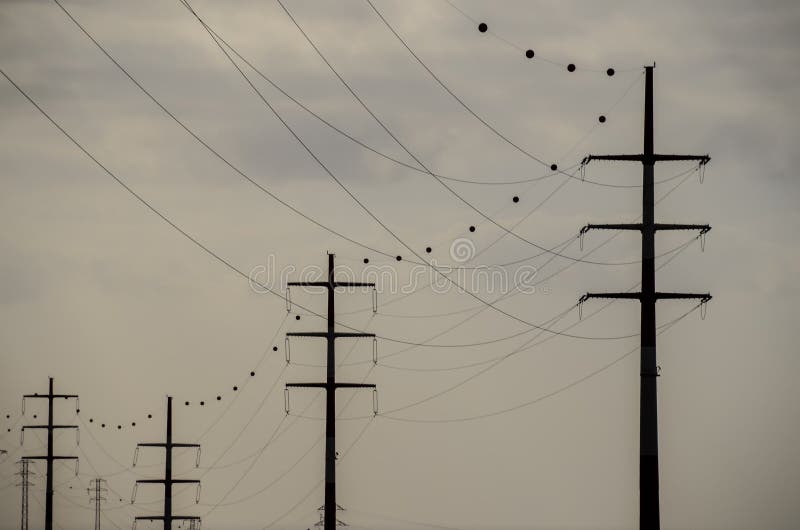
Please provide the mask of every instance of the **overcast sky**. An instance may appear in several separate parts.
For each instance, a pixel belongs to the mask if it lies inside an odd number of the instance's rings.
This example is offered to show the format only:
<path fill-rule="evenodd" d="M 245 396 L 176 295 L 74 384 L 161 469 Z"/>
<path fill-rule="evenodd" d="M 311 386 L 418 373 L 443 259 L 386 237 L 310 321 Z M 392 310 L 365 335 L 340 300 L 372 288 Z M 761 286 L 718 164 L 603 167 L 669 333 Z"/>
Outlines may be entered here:
<path fill-rule="evenodd" d="M 548 170 L 549 163 L 572 169 L 585 154 L 641 152 L 644 65 L 655 61 L 656 151 L 712 155 L 703 183 L 690 164 L 663 164 L 656 168 L 657 221 L 712 224 L 704 252 L 692 233 L 658 234 L 658 290 L 713 293 L 704 321 L 691 302 L 659 303 L 659 409 L 662 527 L 670 529 L 789 529 L 800 519 L 800 407 L 798 339 L 798 137 L 800 6 L 793 2 L 604 2 L 452 0 L 465 14 L 489 25 L 487 33 L 444 0 L 374 0 L 375 7 L 453 94 L 499 133 L 478 121 L 427 73 L 364 0 L 285 0 L 285 5 L 327 60 L 412 155 L 436 174 L 479 184 L 432 178 L 384 131 L 341 84 L 276 1 L 192 2 L 202 19 L 273 82 L 329 123 L 406 167 L 361 147 L 307 113 L 239 61 L 241 67 L 286 125 L 262 101 L 180 1 L 63 0 L 64 7 L 163 106 L 240 172 L 234 170 L 173 121 L 111 62 L 52 0 L 0 1 L 0 68 L 124 185 L 127 190 L 78 149 L 4 78 L 0 78 L 0 427 L 0 530 L 19 525 L 18 458 L 42 452 L 42 437 L 29 431 L 19 447 L 19 427 L 45 419 L 46 404 L 29 401 L 21 418 L 20 396 L 47 390 L 47 376 L 55 377 L 57 391 L 80 394 L 80 415 L 71 403 L 57 403 L 56 422 L 80 425 L 80 447 L 70 431 L 57 436 L 57 453 L 80 456 L 79 474 L 68 464 L 56 465 L 56 528 L 87 528 L 93 518 L 85 487 L 94 476 L 108 479 L 103 527 L 129 528 L 133 517 L 160 511 L 157 488 L 141 487 L 134 507 L 129 504 L 133 481 L 162 473 L 160 453 L 143 449 L 136 469 L 130 470 L 135 445 L 164 437 L 165 395 L 175 396 L 175 438 L 202 443 L 201 469 L 194 469 L 194 454 L 180 453 L 175 467 L 182 477 L 203 479 L 199 506 L 193 488 L 180 489 L 175 502 L 181 513 L 203 516 L 204 529 L 309 528 L 322 499 L 324 398 L 311 390 L 292 391 L 290 416 L 284 414 L 284 382 L 322 380 L 324 343 L 293 340 L 290 365 L 285 362 L 284 333 L 323 330 L 324 295 L 294 291 L 291 314 L 282 298 L 254 290 L 242 273 L 289 270 L 293 281 L 304 266 L 325 267 L 327 250 L 359 277 L 366 257 L 402 285 L 416 277 L 411 296 L 383 284 L 374 316 L 368 292 L 337 294 L 338 323 L 381 335 L 375 368 L 370 341 L 338 342 L 339 380 L 377 383 L 381 414 L 373 418 L 371 393 L 340 391 L 338 495 L 342 519 L 356 528 L 638 528 L 638 308 L 635 303 L 588 303 L 580 321 L 574 304 L 585 291 L 630 290 L 639 281 L 639 237 L 623 233 L 592 253 L 614 233 L 590 232 L 581 249 L 575 236 L 586 222 L 631 222 L 641 213 L 641 169 L 636 165 L 590 164 L 584 182 Z M 478 284 L 474 293 L 434 291 L 414 267 L 414 252 L 443 266 L 456 265 L 450 247 L 459 240 L 479 255 L 462 266 L 494 266 L 512 279 L 522 265 L 536 270 L 534 292 L 516 293 L 486 309 L 501 293 Z M 34 465 L 30 528 L 43 527 L 44 464 Z M 197 242 L 192 242 L 133 196 L 134 192 Z M 336 178 L 326 173 L 286 128 L 287 124 Z M 523 321 L 565 331 L 570 337 L 538 332 Z M 560 257 L 541 251 L 565 243 Z"/>

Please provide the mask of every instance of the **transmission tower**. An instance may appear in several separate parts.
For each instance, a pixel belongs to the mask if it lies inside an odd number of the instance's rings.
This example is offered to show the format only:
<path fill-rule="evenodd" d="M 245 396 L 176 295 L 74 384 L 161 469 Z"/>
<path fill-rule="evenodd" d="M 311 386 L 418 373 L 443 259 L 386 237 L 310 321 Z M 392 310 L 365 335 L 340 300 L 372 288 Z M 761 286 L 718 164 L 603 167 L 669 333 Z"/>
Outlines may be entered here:
<path fill-rule="evenodd" d="M 29 469 L 30 463 L 27 459 L 24 458 L 17 462 L 20 466 L 20 471 L 16 474 L 20 476 L 20 483 L 16 485 L 21 486 L 21 530 L 28 530 L 29 514 L 29 487 L 33 485 L 28 478 L 35 473 Z"/>
<path fill-rule="evenodd" d="M 327 281 L 311 282 L 289 282 L 287 286 L 323 287 L 327 289 L 327 332 L 288 332 L 286 337 L 306 337 L 325 338 L 327 342 L 327 381 L 318 383 L 287 383 L 286 388 L 320 388 L 326 390 L 326 440 L 325 463 L 325 501 L 323 515 L 324 530 L 333 530 L 342 523 L 336 519 L 337 506 L 336 501 L 336 474 L 335 465 L 337 457 L 335 439 L 335 393 L 337 389 L 348 388 L 367 388 L 376 389 L 375 384 L 353 383 L 340 383 L 335 380 L 335 339 L 344 338 L 375 337 L 375 334 L 363 333 L 339 332 L 335 331 L 335 310 L 334 299 L 335 289 L 341 287 L 375 287 L 375 283 L 345 282 L 336 281 L 334 273 L 334 254 L 328 253 L 328 274 Z"/>
<path fill-rule="evenodd" d="M 595 298 L 611 298 L 639 300 L 641 309 L 640 388 L 640 530 L 656 530 L 660 529 L 657 407 L 657 386 L 656 379 L 659 375 L 656 353 L 656 301 L 667 299 L 699 299 L 702 306 L 712 298 L 709 293 L 688 293 L 656 292 L 655 287 L 655 232 L 666 230 L 699 230 L 701 238 L 711 229 L 709 225 L 683 224 L 662 224 L 654 222 L 654 167 L 656 162 L 679 161 L 697 161 L 701 172 L 710 160 L 709 155 L 689 155 L 655 154 L 654 146 L 653 91 L 653 66 L 647 66 L 645 72 L 644 145 L 642 154 L 622 155 L 588 155 L 582 162 L 582 167 L 594 160 L 640 162 L 643 167 L 643 205 L 642 222 L 634 224 L 588 224 L 581 229 L 581 235 L 592 229 L 634 230 L 642 233 L 641 292 L 587 293 L 581 297 L 580 302 Z"/>
<path fill-rule="evenodd" d="M 164 443 L 138 443 L 133 461 L 135 465 L 140 447 L 160 447 L 165 449 L 165 474 L 163 479 L 141 479 L 136 481 L 131 502 L 135 502 L 136 493 L 139 484 L 164 484 L 164 502 L 163 515 L 153 516 L 135 516 L 135 522 L 142 520 L 152 521 L 157 520 L 163 521 L 163 530 L 172 530 L 172 521 L 194 521 L 195 525 L 199 524 L 200 516 L 190 516 L 172 515 L 172 504 L 173 484 L 198 484 L 198 489 L 195 501 L 199 502 L 199 495 L 200 481 L 191 479 L 174 479 L 172 471 L 172 464 L 173 448 L 198 448 L 198 465 L 200 444 L 172 442 L 172 396 L 167 396 L 167 404 L 166 439 Z"/>
<path fill-rule="evenodd" d="M 91 502 L 95 502 L 95 521 L 94 530 L 100 530 L 101 526 L 101 503 L 107 500 L 104 496 L 108 490 L 104 486 L 105 480 L 99 477 L 94 479 L 90 482 L 90 486 L 87 490 Z"/>
<path fill-rule="evenodd" d="M 77 434 L 78 425 L 59 425 L 53 423 L 54 417 L 53 405 L 55 399 L 76 399 L 76 409 L 78 395 L 54 394 L 53 389 L 53 377 L 49 378 L 49 389 L 48 394 L 44 395 L 35 394 L 23 396 L 23 414 L 25 406 L 25 399 L 32 398 L 48 399 L 48 417 L 47 424 L 43 425 L 27 425 L 22 427 L 22 437 L 24 440 L 24 433 L 26 429 L 47 429 L 47 456 L 27 456 L 22 459 L 31 460 L 45 460 L 47 464 L 46 479 L 45 530 L 53 530 L 53 462 L 56 460 L 76 460 L 76 475 L 78 471 L 77 466 L 78 457 L 74 456 L 58 456 L 53 454 L 54 449 L 53 440 L 53 432 L 57 429 L 76 429 Z"/>

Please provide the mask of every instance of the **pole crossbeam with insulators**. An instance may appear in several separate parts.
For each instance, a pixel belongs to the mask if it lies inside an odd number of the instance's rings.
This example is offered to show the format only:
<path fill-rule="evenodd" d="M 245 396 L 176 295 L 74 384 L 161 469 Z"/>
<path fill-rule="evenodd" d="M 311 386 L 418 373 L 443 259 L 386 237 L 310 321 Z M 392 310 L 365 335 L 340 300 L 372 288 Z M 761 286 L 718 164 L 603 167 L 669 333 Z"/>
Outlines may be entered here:
<path fill-rule="evenodd" d="M 654 167 L 657 162 L 692 161 L 697 162 L 701 176 L 710 159 L 709 155 L 656 154 L 654 149 L 653 86 L 653 66 L 646 66 L 645 74 L 644 143 L 642 154 L 590 155 L 584 158 L 581 165 L 582 175 L 587 164 L 594 160 L 634 162 L 642 163 L 643 169 L 643 210 L 641 223 L 615 224 L 588 224 L 579 231 L 581 239 L 590 230 L 600 229 L 640 231 L 642 237 L 641 292 L 622 292 L 588 293 L 580 297 L 579 306 L 587 300 L 597 298 L 639 300 L 641 309 L 640 397 L 640 470 L 639 527 L 643 530 L 658 530 L 660 526 L 657 401 L 657 377 L 659 373 L 656 354 L 656 300 L 698 299 L 700 303 L 703 316 L 706 303 L 711 299 L 710 293 L 691 293 L 659 292 L 655 290 L 655 232 L 670 230 L 696 230 L 703 245 L 705 234 L 712 229 L 708 224 L 663 224 L 654 222 Z"/>
<path fill-rule="evenodd" d="M 362 282 L 343 282 L 335 280 L 334 254 L 328 253 L 328 281 L 302 282 L 289 282 L 287 286 L 310 287 L 324 287 L 327 291 L 327 332 L 296 332 L 286 333 L 287 337 L 324 338 L 327 343 L 327 378 L 325 382 L 287 383 L 285 389 L 296 388 L 317 388 L 326 390 L 326 436 L 325 459 L 325 501 L 321 520 L 324 530 L 332 530 L 344 524 L 336 518 L 337 507 L 336 498 L 336 448 L 335 437 L 336 389 L 360 389 L 369 388 L 376 392 L 376 385 L 363 383 L 344 383 L 336 381 L 335 368 L 335 343 L 338 338 L 376 338 L 374 333 L 336 332 L 335 327 L 335 311 L 334 296 L 336 287 L 371 287 L 374 294 L 375 284 Z M 373 408 L 377 402 L 373 398 Z M 374 407 L 373 412 L 378 413 Z"/>

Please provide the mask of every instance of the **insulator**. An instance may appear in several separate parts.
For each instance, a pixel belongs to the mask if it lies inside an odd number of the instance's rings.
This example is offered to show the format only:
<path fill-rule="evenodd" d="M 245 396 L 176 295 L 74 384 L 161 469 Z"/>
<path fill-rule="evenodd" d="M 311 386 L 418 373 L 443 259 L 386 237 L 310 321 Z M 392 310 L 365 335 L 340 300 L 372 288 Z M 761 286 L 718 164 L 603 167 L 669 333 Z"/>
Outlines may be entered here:
<path fill-rule="evenodd" d="M 586 166 L 586 162 L 585 160 L 581 162 L 580 169 L 580 177 L 583 182 L 585 180 Z"/>
<path fill-rule="evenodd" d="M 705 247 L 706 237 L 706 233 L 704 232 L 703 231 L 700 235 L 700 240 L 701 252 L 704 251 Z"/>
<path fill-rule="evenodd" d="M 699 181 L 702 184 L 704 182 L 705 168 L 706 164 L 704 162 L 700 162 L 699 167 L 698 165 Z"/>
<path fill-rule="evenodd" d="M 23 397 L 22 400 L 21 407 L 22 415 L 26 414 L 25 413 L 25 397 Z"/>
<path fill-rule="evenodd" d="M 378 414 L 378 396 L 377 389 L 373 389 L 373 414 L 376 415 Z"/>
<path fill-rule="evenodd" d="M 132 525 L 132 530 L 136 530 L 137 525 L 137 521 L 138 520 L 134 519 Z"/>
<path fill-rule="evenodd" d="M 377 289 L 373 286 L 372 292 L 372 296 L 373 314 L 377 313 L 378 307 L 378 296 Z"/>
<path fill-rule="evenodd" d="M 199 503 L 201 491 L 201 485 L 202 484 L 198 483 L 196 489 L 196 504 L 200 504 Z"/>
<path fill-rule="evenodd" d="M 22 427 L 20 434 L 20 444 L 21 446 L 24 445 L 24 437 L 25 427 Z"/>
<path fill-rule="evenodd" d="M 291 291 L 289 287 L 287 287 L 286 292 L 285 298 L 286 304 L 286 308 L 287 312 L 291 312 L 292 305 L 291 298 Z"/>
<path fill-rule="evenodd" d="M 285 337 L 285 345 L 284 343 L 285 350 L 285 354 L 286 364 L 290 364 L 291 357 L 290 350 L 290 341 L 289 336 Z"/>
<path fill-rule="evenodd" d="M 707 311 L 707 301 L 703 300 L 705 301 L 701 301 L 700 306 L 700 312 L 701 320 L 705 320 Z"/>
<path fill-rule="evenodd" d="M 377 337 L 373 337 L 373 364 L 377 366 L 378 360 L 378 348 Z"/>
<path fill-rule="evenodd" d="M 75 431 L 76 433 L 76 445 L 80 445 L 80 431 L 78 427 L 77 426 Z"/>
<path fill-rule="evenodd" d="M 196 454 L 196 458 L 195 467 L 198 468 L 199 468 L 200 461 L 201 455 L 201 448 L 199 447 L 198 446 Z"/>
<path fill-rule="evenodd" d="M 285 411 L 288 416 L 290 410 L 289 393 L 289 389 L 285 388 L 284 392 L 285 402 Z"/>
<path fill-rule="evenodd" d="M 581 251 L 583 251 L 584 247 L 584 239 L 585 231 L 581 230 L 580 234 L 579 235 L 579 246 Z"/>
<path fill-rule="evenodd" d="M 77 477 L 79 474 L 79 459 L 76 458 L 74 461 L 75 461 L 75 476 Z"/>
<path fill-rule="evenodd" d="M 79 397 L 76 397 L 75 400 L 76 414 L 78 414 L 79 413 L 80 407 Z"/>
<path fill-rule="evenodd" d="M 135 485 L 134 486 L 132 492 L 131 500 L 131 504 L 133 504 L 135 503 L 138 487 L 138 482 L 133 484 Z"/>
<path fill-rule="evenodd" d="M 139 454 L 139 449 L 138 445 L 135 449 L 132 465 L 132 467 L 135 467 L 137 463 Z"/>
<path fill-rule="evenodd" d="M 582 309 L 583 303 L 582 301 L 578 303 L 578 308 L 579 320 L 582 320 Z"/>

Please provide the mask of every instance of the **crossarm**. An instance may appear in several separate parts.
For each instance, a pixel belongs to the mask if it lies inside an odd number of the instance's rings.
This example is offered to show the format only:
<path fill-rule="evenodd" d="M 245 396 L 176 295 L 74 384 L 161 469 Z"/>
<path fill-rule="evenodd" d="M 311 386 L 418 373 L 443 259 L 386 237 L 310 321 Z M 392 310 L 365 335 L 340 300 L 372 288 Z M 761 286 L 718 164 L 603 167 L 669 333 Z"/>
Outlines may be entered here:
<path fill-rule="evenodd" d="M 29 460 L 35 459 L 40 460 L 46 460 L 50 459 L 55 460 L 67 460 L 69 459 L 74 460 L 78 460 L 78 456 L 54 456 L 50 457 L 46 456 L 27 456 L 23 458 Z"/>
<path fill-rule="evenodd" d="M 641 162 L 644 158 L 644 154 L 616 154 L 614 155 L 589 155 L 584 158 L 580 164 L 585 165 L 594 160 L 617 161 L 630 161 Z"/>
<path fill-rule="evenodd" d="M 148 516 L 136 516 L 135 519 L 138 520 L 157 521 L 161 521 L 165 519 L 165 516 L 161 515 L 150 515 Z M 198 521 L 202 518 L 199 516 L 190 516 L 172 515 L 171 518 L 173 520 L 196 520 Z"/>
<path fill-rule="evenodd" d="M 328 332 L 287 332 L 285 336 L 292 337 L 319 338 L 326 338 L 329 336 Z M 373 337 L 377 336 L 373 333 L 340 332 L 339 332 L 333 332 L 333 338 L 351 338 Z"/>
<path fill-rule="evenodd" d="M 54 394 L 51 396 L 54 398 L 70 399 L 71 398 L 75 399 L 78 398 L 78 395 Z M 49 394 L 29 394 L 22 397 L 27 398 L 47 398 L 51 397 Z"/>
<path fill-rule="evenodd" d="M 710 155 L 687 155 L 665 154 L 654 154 L 649 157 L 643 154 L 612 154 L 610 155 L 589 155 L 584 158 L 581 163 L 584 166 L 593 160 L 618 161 L 651 162 L 689 161 L 697 161 L 704 165 L 710 162 Z"/>
<path fill-rule="evenodd" d="M 337 389 L 340 388 L 376 388 L 376 384 L 354 383 L 336 383 L 335 386 Z"/>
<path fill-rule="evenodd" d="M 31 425 L 29 426 L 23 426 L 21 430 L 30 429 L 47 429 L 50 427 L 46 425 Z M 76 425 L 53 425 L 52 428 L 55 429 L 68 429 L 72 428 L 76 429 L 79 427 Z"/>
<path fill-rule="evenodd" d="M 287 332 L 285 336 L 292 337 L 314 337 L 323 338 L 328 336 L 328 332 Z"/>
<path fill-rule="evenodd" d="M 603 299 L 634 299 L 639 300 L 641 297 L 641 293 L 637 292 L 610 292 L 606 293 L 587 293 L 582 296 L 579 300 L 580 304 L 590 299 L 598 298 Z"/>
<path fill-rule="evenodd" d="M 655 292 L 656 299 L 698 299 L 702 302 L 706 302 L 712 299 L 712 296 L 708 293 L 681 293 L 659 292 Z"/>
<path fill-rule="evenodd" d="M 334 287 L 375 287 L 375 283 L 363 282 L 340 282 L 336 281 L 338 282 L 334 282 Z"/>
<path fill-rule="evenodd" d="M 697 161 L 703 164 L 707 164 L 710 160 L 710 156 L 706 154 L 707 155 L 686 155 L 664 154 L 653 154 L 653 160 L 658 162 L 665 161 Z"/>
<path fill-rule="evenodd" d="M 711 226 L 707 224 L 669 224 L 655 223 L 654 229 L 658 231 L 663 230 L 699 230 L 701 235 L 706 233 L 711 230 Z"/>
<path fill-rule="evenodd" d="M 623 223 L 621 224 L 588 224 L 581 228 L 580 233 L 582 234 L 594 229 L 622 230 L 642 230 L 642 223 Z"/>
<path fill-rule="evenodd" d="M 345 332 L 335 332 L 334 335 L 335 338 L 351 338 L 373 337 L 377 336 L 373 333 L 367 333 Z"/>
<path fill-rule="evenodd" d="M 286 388 L 327 388 L 327 383 L 286 383 Z"/>

